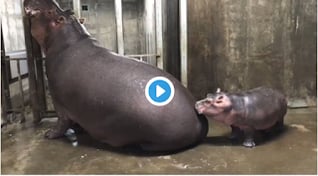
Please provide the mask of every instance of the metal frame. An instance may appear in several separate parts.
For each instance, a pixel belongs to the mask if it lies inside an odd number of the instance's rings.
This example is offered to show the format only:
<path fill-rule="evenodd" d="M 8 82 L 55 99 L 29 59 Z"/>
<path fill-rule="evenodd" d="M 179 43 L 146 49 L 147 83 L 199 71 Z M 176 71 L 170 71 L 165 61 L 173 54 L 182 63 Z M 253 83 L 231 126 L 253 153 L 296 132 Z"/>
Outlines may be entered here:
<path fill-rule="evenodd" d="M 187 73 L 188 67 L 188 53 L 187 34 L 187 0 L 181 0 L 179 1 L 180 21 L 180 42 L 181 66 L 181 81 L 184 86 L 187 87 L 188 83 L 188 77 Z"/>
<path fill-rule="evenodd" d="M 146 42 L 151 43 L 151 46 L 155 46 L 155 48 L 153 48 L 155 53 L 141 54 L 136 54 L 138 59 L 141 55 L 143 59 L 139 59 L 148 62 L 152 63 L 153 64 L 151 60 L 145 59 L 143 58 L 153 58 L 153 55 L 154 56 L 156 64 L 157 67 L 163 69 L 163 42 L 162 21 L 162 0 L 146 0 L 150 5 L 151 8 L 154 8 L 154 13 L 149 14 L 145 17 L 151 20 L 145 21 L 145 25 L 152 25 L 148 23 L 153 23 L 155 28 L 155 35 L 150 37 L 149 39 L 146 39 Z M 116 27 L 117 41 L 117 50 L 119 54 L 124 55 L 125 55 L 124 46 L 123 24 L 122 11 L 122 0 L 114 0 L 115 2 L 115 14 L 117 29 Z M 131 57 L 131 55 L 127 55 L 125 56 Z"/>
<path fill-rule="evenodd" d="M 22 80 L 23 80 L 21 72 L 20 63 L 21 60 L 26 60 L 26 58 L 12 58 L 8 57 L 5 53 L 3 37 L 2 30 L 1 31 L 1 67 L 2 65 L 1 74 L 1 89 L 2 87 L 1 96 L 1 112 L 2 120 L 1 127 L 2 127 L 17 120 L 16 115 L 18 113 L 21 115 L 19 119 L 20 124 L 21 123 L 25 122 L 25 96 L 24 94 Z M 17 78 L 19 89 L 20 100 L 21 100 L 20 106 L 16 107 L 13 107 L 12 105 L 10 93 L 10 83 L 10 79 L 11 75 L 9 74 L 10 70 L 11 69 L 7 69 L 11 61 L 16 61 L 17 71 L 18 75 Z"/>
<path fill-rule="evenodd" d="M 122 10 L 122 0 L 114 0 L 115 2 L 115 13 L 116 23 L 117 29 L 116 27 L 117 41 L 117 50 L 119 54 L 124 55 L 124 42 L 123 27 Z"/>

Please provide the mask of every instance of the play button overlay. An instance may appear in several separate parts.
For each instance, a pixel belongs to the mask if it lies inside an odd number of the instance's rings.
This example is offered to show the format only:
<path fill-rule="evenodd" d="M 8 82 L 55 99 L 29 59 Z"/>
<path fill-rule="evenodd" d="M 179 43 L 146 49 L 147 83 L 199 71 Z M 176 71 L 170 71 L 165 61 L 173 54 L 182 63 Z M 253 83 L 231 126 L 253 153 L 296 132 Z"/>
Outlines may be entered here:
<path fill-rule="evenodd" d="M 162 106 L 166 105 L 173 99 L 175 91 L 174 86 L 170 80 L 164 77 L 158 76 L 160 77 L 155 77 L 149 80 L 146 86 L 145 91 L 145 95 L 148 101 L 152 104 L 158 106 Z"/>

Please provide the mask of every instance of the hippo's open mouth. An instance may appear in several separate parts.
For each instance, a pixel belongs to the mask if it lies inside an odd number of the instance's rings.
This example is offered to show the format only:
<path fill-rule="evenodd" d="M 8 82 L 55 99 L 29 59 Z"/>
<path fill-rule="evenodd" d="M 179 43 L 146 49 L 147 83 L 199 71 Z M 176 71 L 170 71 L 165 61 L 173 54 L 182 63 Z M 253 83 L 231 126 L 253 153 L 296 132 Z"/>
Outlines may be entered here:
<path fill-rule="evenodd" d="M 203 114 L 203 112 L 205 108 L 201 105 L 198 103 L 196 103 L 195 108 L 198 113 L 199 114 Z"/>

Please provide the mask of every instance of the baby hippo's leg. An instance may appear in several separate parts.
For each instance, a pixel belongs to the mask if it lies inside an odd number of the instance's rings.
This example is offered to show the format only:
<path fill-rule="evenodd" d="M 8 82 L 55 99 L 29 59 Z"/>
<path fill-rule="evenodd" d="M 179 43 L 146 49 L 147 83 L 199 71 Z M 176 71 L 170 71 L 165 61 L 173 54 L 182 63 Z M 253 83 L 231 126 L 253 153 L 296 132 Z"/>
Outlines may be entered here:
<path fill-rule="evenodd" d="M 242 133 L 241 129 L 235 126 L 231 125 L 231 130 L 232 128 L 231 135 L 229 137 L 230 140 L 235 140 L 239 138 L 242 134 Z"/>
<path fill-rule="evenodd" d="M 255 130 L 252 128 L 246 128 L 244 129 L 243 129 L 245 137 L 243 144 L 243 146 L 248 147 L 250 148 L 255 147 L 254 136 Z"/>

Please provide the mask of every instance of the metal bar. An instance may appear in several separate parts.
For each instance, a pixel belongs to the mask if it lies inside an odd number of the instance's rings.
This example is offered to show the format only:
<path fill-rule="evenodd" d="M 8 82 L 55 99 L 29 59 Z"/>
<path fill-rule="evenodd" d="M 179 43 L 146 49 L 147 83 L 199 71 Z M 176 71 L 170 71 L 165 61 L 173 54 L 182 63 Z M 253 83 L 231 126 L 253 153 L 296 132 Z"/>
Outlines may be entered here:
<path fill-rule="evenodd" d="M 187 73 L 188 63 L 187 59 L 188 55 L 187 36 L 187 0 L 180 0 L 179 4 L 180 18 L 180 44 L 181 52 L 180 50 L 181 60 L 181 81 L 184 86 L 187 87 L 188 83 L 188 78 Z"/>
<path fill-rule="evenodd" d="M 131 57 L 160 57 L 160 55 L 156 54 L 136 54 L 134 55 L 126 55 L 124 56 Z"/>
<path fill-rule="evenodd" d="M 163 41 L 162 24 L 162 0 L 156 0 L 155 3 L 156 17 L 155 15 L 156 21 L 156 46 L 157 54 L 160 56 L 157 59 L 157 67 L 163 69 Z"/>
<path fill-rule="evenodd" d="M 122 0 L 115 0 L 115 15 L 116 19 L 117 33 L 117 45 L 118 53 L 122 55 L 124 55 L 124 44 L 123 27 L 122 10 Z"/>
<path fill-rule="evenodd" d="M 54 117 L 58 117 L 56 111 L 46 111 L 43 113 L 43 117 L 48 118 Z"/>
<path fill-rule="evenodd" d="M 7 114 L 8 110 L 7 105 L 5 101 L 7 100 L 5 100 L 4 85 L 2 81 L 3 81 L 1 78 L 1 90 L 2 88 L 1 93 L 1 125 L 7 123 L 8 119 L 7 118 Z"/>
<path fill-rule="evenodd" d="M 10 81 L 10 65 L 9 61 L 5 61 L 6 57 L 4 43 L 2 29 L 2 25 L 1 28 L 1 80 L 3 96 L 3 100 L 2 105 L 6 104 L 4 105 L 6 106 L 2 108 L 8 109 L 12 108 L 12 105 L 10 97 L 10 91 L 9 87 Z"/>
<path fill-rule="evenodd" d="M 73 10 L 75 14 L 75 16 L 78 16 L 76 17 L 81 18 L 81 1 L 79 0 L 73 0 Z"/>
<path fill-rule="evenodd" d="M 25 122 L 25 113 L 24 115 L 25 106 L 24 102 L 25 98 L 24 99 L 25 95 L 24 97 L 23 85 L 21 75 L 20 60 L 18 60 L 16 61 L 17 65 L 18 79 L 20 92 L 21 102 L 21 113 L 22 117 L 21 119 L 21 123 Z"/>
<path fill-rule="evenodd" d="M 38 48 L 34 51 L 36 51 L 36 72 L 37 78 L 36 82 L 37 86 L 37 93 L 38 97 L 39 105 L 40 114 L 44 112 L 45 111 L 47 106 L 46 104 L 45 87 L 44 80 L 44 76 L 43 61 L 41 55 L 40 48 Z M 34 43 L 34 45 L 36 45 L 38 47 L 37 43 Z"/>
<path fill-rule="evenodd" d="M 40 122 L 41 118 L 41 116 L 39 108 L 39 103 L 37 94 L 36 79 L 36 74 L 35 59 L 33 53 L 33 48 L 32 41 L 33 39 L 31 35 L 30 27 L 30 19 L 24 16 L 23 18 L 24 30 L 26 47 L 28 63 L 29 81 L 29 86 L 30 98 L 31 106 L 33 114 L 33 122 L 36 123 Z"/>
<path fill-rule="evenodd" d="M 8 61 L 16 61 L 27 60 L 27 58 L 10 58 L 9 56 L 5 56 L 7 57 L 3 60 Z"/>
<path fill-rule="evenodd" d="M 156 39 L 155 24 L 156 26 L 155 19 L 155 0 L 145 0 L 144 3 L 145 10 L 144 13 L 144 25 L 145 29 L 146 45 L 146 52 L 147 54 L 152 53 L 156 53 Z M 152 65 L 157 65 L 157 61 L 156 58 L 152 57 L 150 57 L 146 60 Z"/>
<path fill-rule="evenodd" d="M 15 78 L 11 78 L 9 81 L 10 84 L 18 81 L 18 79 L 16 76 Z M 23 79 L 28 78 L 28 73 L 24 73 L 26 74 L 22 74 L 21 77 Z"/>

